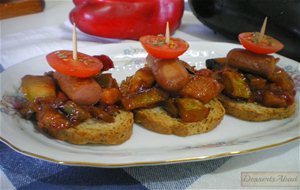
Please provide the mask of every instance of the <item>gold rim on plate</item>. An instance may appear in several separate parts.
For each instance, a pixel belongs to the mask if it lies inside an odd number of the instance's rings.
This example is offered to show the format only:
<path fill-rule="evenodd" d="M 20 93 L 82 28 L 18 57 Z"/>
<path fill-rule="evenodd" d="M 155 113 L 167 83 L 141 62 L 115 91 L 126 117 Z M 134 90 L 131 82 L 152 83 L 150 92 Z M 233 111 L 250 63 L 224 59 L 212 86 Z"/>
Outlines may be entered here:
<path fill-rule="evenodd" d="M 107 164 L 103 163 L 83 162 L 61 161 L 44 156 L 39 155 L 37 154 L 22 150 L 18 148 L 6 140 L 0 136 L 0 140 L 13 149 L 18 152 L 32 157 L 55 163 L 65 165 L 83 166 L 102 167 L 121 167 L 140 166 L 144 166 L 169 164 L 182 163 L 196 161 L 203 161 L 207 160 L 220 158 L 224 157 L 240 155 L 244 154 L 251 153 L 272 148 L 279 146 L 284 145 L 289 143 L 300 139 L 300 136 L 298 136 L 288 140 L 277 143 L 272 144 L 254 148 L 245 150 L 235 151 L 212 155 L 208 155 L 196 157 L 181 158 L 177 159 L 170 160 L 142 162 L 125 163 L 119 164 Z"/>

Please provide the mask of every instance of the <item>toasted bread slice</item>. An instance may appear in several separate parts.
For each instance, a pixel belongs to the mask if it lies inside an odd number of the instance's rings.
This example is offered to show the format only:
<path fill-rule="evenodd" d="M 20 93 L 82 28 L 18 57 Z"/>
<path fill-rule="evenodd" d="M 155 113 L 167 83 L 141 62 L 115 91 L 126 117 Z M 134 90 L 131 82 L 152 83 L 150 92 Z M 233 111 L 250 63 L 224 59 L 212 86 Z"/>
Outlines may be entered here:
<path fill-rule="evenodd" d="M 142 125 L 143 127 L 158 133 L 165 134 L 173 134 L 179 136 L 188 136 L 203 133 L 210 131 L 216 127 L 220 123 L 224 116 L 225 111 L 221 103 L 216 99 L 209 101 L 205 106 L 210 108 L 209 115 L 204 120 L 197 122 L 183 122 L 179 119 L 171 117 L 165 110 L 160 107 L 136 110 L 135 115 L 135 122 Z"/>
<path fill-rule="evenodd" d="M 55 138 L 61 140 L 66 141 L 73 144 L 104 144 L 111 145 L 120 144 L 124 142 L 130 138 L 132 134 L 133 124 L 134 120 L 132 112 L 123 111 L 119 110 L 121 111 L 115 116 L 115 120 L 113 123 L 109 123 L 101 121 L 94 119 L 90 119 L 74 127 L 58 130 L 52 130 L 48 128 L 46 129 L 44 128 L 46 133 Z"/>
<path fill-rule="evenodd" d="M 226 111 L 226 114 L 228 114 L 240 119 L 250 121 L 263 121 L 279 119 L 283 119 L 289 117 L 294 114 L 295 110 L 295 103 L 285 108 L 272 108 L 263 106 L 256 103 L 239 102 L 224 95 L 219 95 L 218 98 L 222 103 Z"/>

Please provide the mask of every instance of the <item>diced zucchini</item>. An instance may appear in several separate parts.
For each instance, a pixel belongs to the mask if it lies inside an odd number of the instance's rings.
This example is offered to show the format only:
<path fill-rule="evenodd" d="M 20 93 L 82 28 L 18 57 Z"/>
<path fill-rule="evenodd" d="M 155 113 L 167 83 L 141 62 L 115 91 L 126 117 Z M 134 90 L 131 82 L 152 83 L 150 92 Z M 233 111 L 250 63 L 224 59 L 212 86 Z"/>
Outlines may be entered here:
<path fill-rule="evenodd" d="M 150 88 L 154 85 L 155 81 L 155 79 L 150 68 L 148 67 L 144 67 L 140 69 L 131 77 L 130 82 L 128 88 L 128 93 L 132 93 L 149 88 Z"/>
<path fill-rule="evenodd" d="M 30 101 L 34 101 L 36 99 L 34 98 L 43 97 L 55 97 L 56 95 L 55 86 L 54 82 L 51 77 L 47 76 L 41 76 L 27 75 L 22 78 L 21 90 L 25 97 Z"/>
<path fill-rule="evenodd" d="M 90 113 L 91 113 L 94 118 L 95 116 L 95 118 L 106 122 L 113 123 L 115 121 L 114 116 L 110 114 L 101 108 L 102 107 L 89 106 L 88 108 Z"/>
<path fill-rule="evenodd" d="M 162 102 L 162 104 L 161 104 L 163 109 L 167 111 L 172 117 L 177 117 L 179 116 L 178 109 L 176 105 L 175 100 L 174 98 L 170 99 L 166 99 L 168 100 Z"/>
<path fill-rule="evenodd" d="M 152 88 L 141 92 L 133 94 L 129 94 L 121 98 L 122 105 L 123 105 L 126 110 L 132 110 L 138 108 L 143 108 L 147 107 L 152 106 L 167 99 L 168 97 L 167 93 L 166 93 L 163 91 L 156 88 Z"/>
<path fill-rule="evenodd" d="M 85 110 L 80 106 L 71 101 L 68 101 L 64 103 L 62 107 L 63 111 L 67 114 L 67 116 L 72 123 L 78 123 L 83 121 L 91 117 L 91 116 L 88 111 Z"/>
<path fill-rule="evenodd" d="M 224 70 L 222 74 L 223 83 L 225 88 L 224 89 L 225 93 L 229 95 L 234 97 L 239 98 L 249 99 L 251 95 L 251 91 L 248 84 L 247 83 L 245 78 L 244 75 L 233 70 Z"/>
<path fill-rule="evenodd" d="M 99 84 L 102 88 L 118 88 L 118 85 L 116 79 L 113 78 L 111 73 L 100 73 L 102 74 L 97 75 L 94 77 L 95 79 Z"/>
<path fill-rule="evenodd" d="M 211 70 L 216 71 L 216 70 L 220 70 L 226 66 L 227 62 L 227 58 L 225 57 L 220 57 L 222 58 L 207 59 L 206 62 L 206 67 Z"/>
<path fill-rule="evenodd" d="M 260 90 L 265 88 L 267 83 L 267 80 L 261 77 L 256 76 L 249 74 L 247 76 L 247 80 L 248 78 L 250 88 L 256 90 Z"/>
<path fill-rule="evenodd" d="M 178 98 L 177 100 L 176 98 L 176 103 L 179 113 L 179 115 L 182 120 L 182 121 L 189 122 L 195 122 L 200 121 L 204 119 L 208 116 L 209 112 L 210 109 L 204 106 L 204 104 L 200 101 L 196 99 L 188 98 Z"/>

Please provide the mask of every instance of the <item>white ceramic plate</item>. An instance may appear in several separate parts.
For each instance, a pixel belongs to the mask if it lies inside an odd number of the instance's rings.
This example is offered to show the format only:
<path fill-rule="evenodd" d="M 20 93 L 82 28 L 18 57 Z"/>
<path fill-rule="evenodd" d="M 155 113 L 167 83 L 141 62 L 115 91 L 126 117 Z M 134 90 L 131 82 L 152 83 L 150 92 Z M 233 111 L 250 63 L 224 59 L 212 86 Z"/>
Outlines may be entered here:
<path fill-rule="evenodd" d="M 300 138 L 299 112 L 300 64 L 292 60 L 280 56 L 281 60 L 278 64 L 286 69 L 294 78 L 297 86 L 298 92 L 296 99 L 297 106 L 296 112 L 292 117 L 282 120 L 263 122 L 248 122 L 236 119 L 227 115 L 219 126 L 209 133 L 185 137 L 179 137 L 171 135 L 162 135 L 147 130 L 137 125 L 134 125 L 133 135 L 128 141 L 121 145 L 114 146 L 92 145 L 73 145 L 68 143 L 53 139 L 42 133 L 34 126 L 32 122 L 19 118 L 17 115 L 7 114 L 2 109 L 1 116 L 1 140 L 17 151 L 26 155 L 62 164 L 107 167 L 121 167 L 143 165 L 165 164 L 194 161 L 204 160 L 234 155 L 238 155 L 265 149 L 281 145 Z M 80 50 L 80 51 L 91 55 L 102 54 L 107 54 L 112 58 L 115 64 L 116 68 L 110 71 L 119 82 L 127 76 L 132 74 L 139 68 L 143 66 L 146 54 L 138 42 L 123 44 L 101 45 Z M 28 60 L 22 63 L 9 68 L 1 74 L 1 97 L 15 93 L 20 85 L 21 77 L 27 74 L 42 74 L 47 71 L 51 70 L 46 61 L 44 56 Z M 199 68 L 205 67 L 205 60 L 209 58 L 225 56 L 230 49 L 240 46 L 226 43 L 190 42 L 190 49 L 180 58 Z"/>

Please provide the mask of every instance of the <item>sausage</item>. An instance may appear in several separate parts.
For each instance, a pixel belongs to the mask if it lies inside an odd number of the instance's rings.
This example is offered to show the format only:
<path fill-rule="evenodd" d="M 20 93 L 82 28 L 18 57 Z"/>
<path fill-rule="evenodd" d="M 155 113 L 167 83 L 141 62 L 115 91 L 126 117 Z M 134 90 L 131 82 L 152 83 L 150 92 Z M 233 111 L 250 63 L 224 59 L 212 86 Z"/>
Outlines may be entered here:
<path fill-rule="evenodd" d="M 179 59 L 159 59 L 154 57 L 148 54 L 147 58 L 147 62 L 149 65 L 151 69 L 155 79 L 160 86 L 165 90 L 170 91 L 177 91 L 183 88 L 185 84 L 189 81 L 189 75 L 187 71 L 183 65 L 181 64 Z"/>
<path fill-rule="evenodd" d="M 276 66 L 276 64 L 279 60 L 279 58 L 274 58 L 274 57 L 270 55 L 256 54 L 251 52 L 247 50 L 236 48 L 237 49 L 232 49 L 227 55 L 227 59 L 228 63 L 227 63 L 229 66 L 237 68 L 243 71 L 249 72 L 254 74 L 258 74 L 264 77 L 269 78 L 270 78 L 275 70 Z"/>
<path fill-rule="evenodd" d="M 91 105 L 95 104 L 99 101 L 101 93 L 102 90 L 100 86 L 94 79 L 90 78 L 78 78 L 65 75 L 62 74 L 58 72 L 54 72 L 53 76 L 57 81 L 59 86 L 64 93 L 73 101 L 77 104 L 82 105 Z"/>

